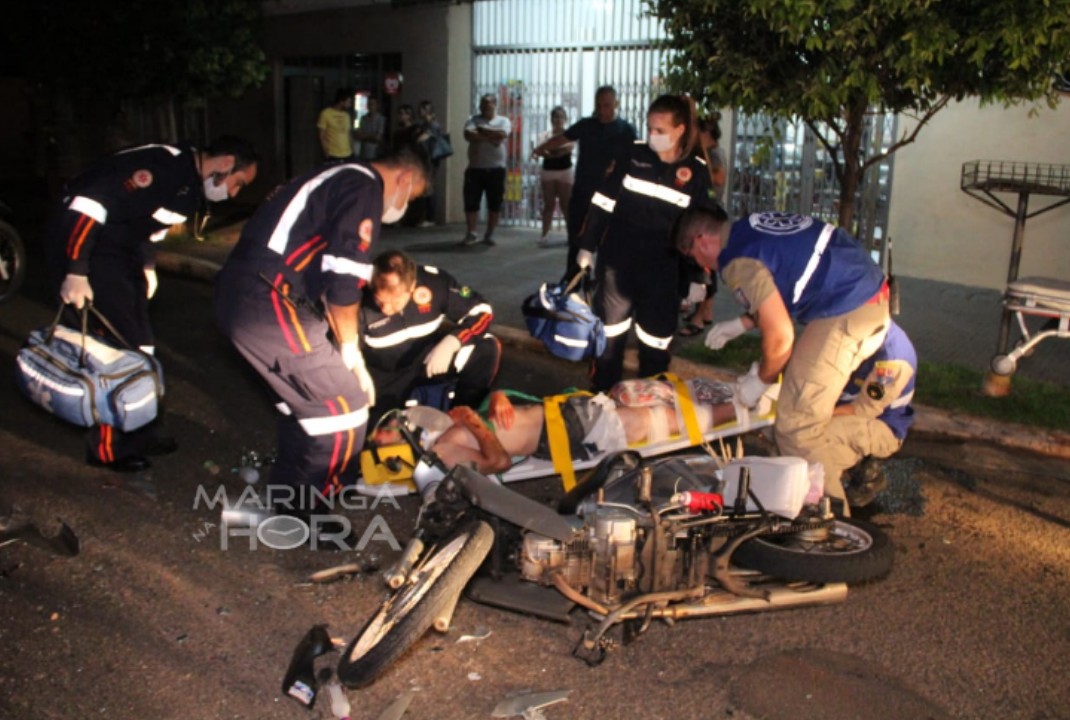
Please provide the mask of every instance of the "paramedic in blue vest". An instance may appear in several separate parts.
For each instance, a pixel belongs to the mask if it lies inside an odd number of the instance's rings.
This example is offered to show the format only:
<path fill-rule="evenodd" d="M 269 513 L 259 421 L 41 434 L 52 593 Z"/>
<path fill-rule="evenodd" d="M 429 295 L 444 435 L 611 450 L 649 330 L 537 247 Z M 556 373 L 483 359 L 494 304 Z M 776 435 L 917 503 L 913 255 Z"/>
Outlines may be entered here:
<path fill-rule="evenodd" d="M 67 184 L 58 208 L 50 216 L 45 243 L 51 281 L 63 303 L 79 308 L 91 302 L 129 344 L 152 354 L 156 346 L 149 318 L 149 301 L 157 290 L 154 243 L 163 240 L 171 226 L 185 223 L 206 210 L 206 202 L 220 202 L 234 197 L 257 176 L 257 157 L 252 147 L 241 139 L 223 136 L 202 150 L 186 145 L 154 144 L 130 148 L 102 159 Z M 127 434 L 109 425 L 96 425 L 87 432 L 87 463 L 122 472 L 137 472 L 151 467 L 147 456 L 166 454 L 178 448 L 173 438 L 159 435 L 157 421 Z M 96 327 L 93 331 L 108 334 Z"/>
<path fill-rule="evenodd" d="M 359 317 L 361 351 L 376 388 L 376 402 L 368 424 L 373 426 L 385 411 L 411 404 L 429 405 L 445 409 L 455 406 L 480 406 L 498 373 L 501 354 L 500 342 L 487 331 L 493 319 L 492 307 L 482 296 L 444 271 L 430 266 L 418 265 L 404 252 L 392 248 L 374 259 L 370 296 L 362 304 Z"/>
<path fill-rule="evenodd" d="M 881 346 L 889 327 L 888 286 L 883 272 L 857 240 L 843 230 L 812 217 L 778 212 L 756 213 L 731 223 L 723 213 L 697 209 L 682 216 L 676 238 L 676 247 L 709 271 L 717 271 L 746 314 L 715 326 L 707 335 L 706 345 L 713 349 L 755 327 L 761 332 L 762 357 L 739 382 L 738 395 L 743 405 L 753 408 L 765 392 L 784 373 L 777 406 L 775 437 L 781 455 L 800 457 L 826 467 L 825 493 L 843 502 L 845 494 L 836 469 L 838 445 L 827 432 L 838 400 L 852 373 Z M 803 327 L 796 338 L 795 321 Z"/>
<path fill-rule="evenodd" d="M 861 507 L 869 504 L 888 482 L 878 462 L 898 452 L 915 417 L 912 405 L 917 367 L 916 351 L 908 336 L 894 321 L 890 321 L 888 332 L 881 347 L 855 370 L 843 391 L 826 430 L 831 447 L 825 467 L 826 478 L 847 473 L 846 496 L 851 507 Z"/>
<path fill-rule="evenodd" d="M 639 377 L 650 377 L 667 370 L 671 359 L 669 346 L 677 328 L 679 302 L 678 283 L 682 260 L 673 245 L 672 232 L 678 217 L 689 207 L 716 208 L 706 165 L 693 153 L 698 138 L 693 100 L 685 96 L 662 95 L 652 103 L 647 113 L 648 135 L 645 142 L 636 142 L 627 156 L 617 163 L 594 196 L 582 232 L 577 262 L 581 268 L 589 268 L 597 251 L 596 279 L 592 310 L 605 322 L 606 350 L 594 361 L 593 390 L 605 391 L 621 380 L 624 350 L 633 323 L 639 347 Z"/>
<path fill-rule="evenodd" d="M 430 184 L 430 163 L 419 147 L 402 146 L 383 158 L 367 163 L 356 161 L 322 166 L 298 177 L 276 191 L 247 222 L 236 245 L 216 279 L 215 309 L 219 326 L 249 364 L 262 376 L 273 392 L 280 415 L 277 460 L 271 471 L 270 484 L 295 488 L 294 498 L 277 498 L 276 511 L 306 515 L 315 508 L 317 494 L 331 496 L 356 480 L 356 457 L 363 445 L 369 406 L 374 404 L 374 388 L 358 346 L 358 309 L 372 275 L 371 249 L 379 237 L 381 223 L 394 223 L 402 218 L 409 202 L 424 193 Z"/>

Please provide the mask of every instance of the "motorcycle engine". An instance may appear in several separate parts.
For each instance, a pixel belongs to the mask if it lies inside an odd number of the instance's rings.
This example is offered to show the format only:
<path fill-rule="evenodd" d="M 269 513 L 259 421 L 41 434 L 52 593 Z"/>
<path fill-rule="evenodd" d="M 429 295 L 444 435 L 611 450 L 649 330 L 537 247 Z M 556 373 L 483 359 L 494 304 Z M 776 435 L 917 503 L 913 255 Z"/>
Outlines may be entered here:
<path fill-rule="evenodd" d="M 523 579 L 542 584 L 549 584 L 550 572 L 560 571 L 570 586 L 581 591 L 585 590 L 592 599 L 602 604 L 617 604 L 622 592 L 634 587 L 637 575 L 636 558 L 636 519 L 634 514 L 617 508 L 600 507 L 587 519 L 585 536 L 566 544 L 535 533 L 528 533 L 524 536 L 520 561 L 520 574 Z"/>

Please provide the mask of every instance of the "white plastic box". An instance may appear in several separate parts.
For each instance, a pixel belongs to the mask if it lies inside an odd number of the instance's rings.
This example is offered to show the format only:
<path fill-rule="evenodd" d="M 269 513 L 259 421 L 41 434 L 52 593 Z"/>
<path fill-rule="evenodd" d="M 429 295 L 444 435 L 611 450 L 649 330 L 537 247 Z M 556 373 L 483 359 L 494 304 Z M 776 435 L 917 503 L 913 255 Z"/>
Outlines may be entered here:
<path fill-rule="evenodd" d="M 728 463 L 722 472 L 725 483 L 722 493 L 727 507 L 735 503 L 741 470 L 744 466 L 750 470 L 750 490 L 768 512 L 790 519 L 798 515 L 810 490 L 809 465 L 804 459 L 796 457 L 745 457 Z M 758 506 L 748 497 L 747 510 L 758 511 Z"/>

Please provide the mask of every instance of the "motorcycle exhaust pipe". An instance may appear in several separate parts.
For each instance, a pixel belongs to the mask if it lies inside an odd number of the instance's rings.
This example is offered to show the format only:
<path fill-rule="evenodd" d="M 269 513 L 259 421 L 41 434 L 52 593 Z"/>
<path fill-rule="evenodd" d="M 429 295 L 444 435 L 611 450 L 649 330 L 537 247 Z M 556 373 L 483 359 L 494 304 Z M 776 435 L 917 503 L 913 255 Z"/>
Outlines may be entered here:
<path fill-rule="evenodd" d="M 767 599 L 736 596 L 725 593 L 723 598 L 708 597 L 709 602 L 699 604 L 675 605 L 653 609 L 650 616 L 656 619 L 681 620 L 691 618 L 715 616 L 817 605 L 837 604 L 846 601 L 848 586 L 844 583 L 832 583 L 798 590 L 786 587 L 781 587 L 768 591 Z M 646 608 L 638 608 L 621 614 L 617 620 L 634 620 L 648 617 Z"/>
<path fill-rule="evenodd" d="M 384 580 L 390 589 L 397 590 L 403 585 L 424 549 L 424 544 L 418 537 L 411 537 L 398 561 L 384 576 Z"/>

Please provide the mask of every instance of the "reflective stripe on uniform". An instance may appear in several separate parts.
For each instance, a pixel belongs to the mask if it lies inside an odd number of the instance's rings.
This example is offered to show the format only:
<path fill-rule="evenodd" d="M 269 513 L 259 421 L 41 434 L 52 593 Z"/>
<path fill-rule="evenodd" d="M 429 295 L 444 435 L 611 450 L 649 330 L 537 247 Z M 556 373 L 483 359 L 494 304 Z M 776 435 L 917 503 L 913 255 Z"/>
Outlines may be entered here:
<path fill-rule="evenodd" d="M 794 286 L 793 299 L 793 304 L 798 303 L 813 274 L 816 270 L 822 256 L 836 228 L 834 225 L 826 224 L 822 230 L 818 238 L 813 251 L 807 263 L 805 270 Z"/>
<path fill-rule="evenodd" d="M 458 371 L 462 371 L 475 350 L 475 345 L 465 345 L 457 352 L 452 362 L 453 366 Z"/>
<path fill-rule="evenodd" d="M 466 317 L 470 316 L 475 317 L 484 314 L 490 314 L 494 311 L 489 303 L 480 303 L 472 308 L 466 313 Z"/>
<path fill-rule="evenodd" d="M 161 207 L 155 210 L 152 214 L 153 219 L 162 224 L 170 226 L 183 223 L 187 220 L 187 216 L 181 214 L 165 208 Z"/>
<path fill-rule="evenodd" d="M 630 175 L 626 175 L 623 181 L 623 187 L 631 192 L 665 201 L 678 207 L 687 208 L 691 202 L 691 196 L 678 190 Z"/>
<path fill-rule="evenodd" d="M 911 391 L 895 400 L 889 407 L 897 409 L 909 405 L 912 401 L 912 399 L 915 391 Z"/>
<path fill-rule="evenodd" d="M 161 242 L 166 239 L 168 229 L 164 228 L 150 235 L 149 238 L 151 242 Z"/>
<path fill-rule="evenodd" d="M 425 323 L 407 327 L 397 332 L 388 335 L 377 337 L 365 335 L 364 340 L 368 347 L 377 349 L 397 346 L 414 339 L 428 336 L 433 333 L 442 325 L 444 317 L 440 315 L 435 320 Z"/>
<path fill-rule="evenodd" d="M 365 167 L 353 164 L 345 164 L 329 168 L 304 184 L 293 197 L 283 213 L 270 238 L 267 247 L 280 255 L 284 253 L 288 244 L 290 231 L 305 208 L 312 193 L 323 183 L 338 173 L 348 170 L 358 170 L 374 180 L 376 175 Z"/>
<path fill-rule="evenodd" d="M 628 318 L 623 321 L 610 325 L 604 325 L 605 334 L 607 338 L 616 337 L 625 333 L 629 330 L 632 324 L 632 318 Z"/>
<path fill-rule="evenodd" d="M 173 146 L 162 144 L 148 144 L 134 147 L 119 151 L 115 154 L 122 154 L 130 152 L 154 148 L 162 149 L 168 152 L 173 156 L 177 156 L 181 154 L 181 150 Z"/>
<path fill-rule="evenodd" d="M 360 410 L 343 414 L 326 417 L 316 417 L 299 419 L 299 423 L 306 434 L 310 436 L 319 436 L 331 434 L 337 432 L 347 431 L 368 423 L 368 409 L 365 407 Z"/>
<path fill-rule="evenodd" d="M 278 411 L 282 414 L 288 416 L 292 414 L 291 410 L 287 403 L 283 402 L 278 402 L 275 406 Z"/>
<path fill-rule="evenodd" d="M 591 201 L 592 204 L 609 213 L 613 213 L 615 208 L 616 201 L 599 192 L 596 192 Z"/>
<path fill-rule="evenodd" d="M 106 222 L 108 213 L 102 204 L 95 200 L 82 196 L 76 196 L 70 203 L 68 207 L 72 210 L 87 216 L 102 224 Z"/>
<path fill-rule="evenodd" d="M 334 255 L 324 254 L 321 263 L 321 270 L 324 272 L 332 272 L 336 274 L 354 276 L 369 282 L 372 274 L 372 265 L 369 263 L 360 263 L 348 258 L 342 258 Z"/>
<path fill-rule="evenodd" d="M 672 336 L 662 338 L 650 334 L 644 331 L 642 327 L 636 324 L 636 337 L 641 343 L 650 347 L 660 350 L 667 350 L 672 339 Z"/>

